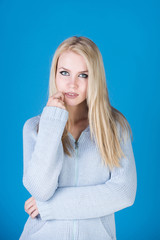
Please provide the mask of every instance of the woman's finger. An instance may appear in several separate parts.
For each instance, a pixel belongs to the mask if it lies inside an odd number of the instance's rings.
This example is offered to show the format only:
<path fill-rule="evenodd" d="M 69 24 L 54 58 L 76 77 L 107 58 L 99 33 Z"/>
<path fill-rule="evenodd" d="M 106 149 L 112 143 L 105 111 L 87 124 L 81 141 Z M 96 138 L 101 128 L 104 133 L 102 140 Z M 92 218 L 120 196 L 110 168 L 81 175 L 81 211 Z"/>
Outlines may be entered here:
<path fill-rule="evenodd" d="M 26 203 L 25 209 L 26 211 L 33 206 L 34 206 L 34 201 L 33 201 L 29 203 L 27 205 Z"/>
<path fill-rule="evenodd" d="M 36 209 L 36 206 L 33 206 L 27 210 L 27 212 L 30 216 Z"/>
<path fill-rule="evenodd" d="M 59 98 L 59 96 L 61 100 L 64 101 L 64 94 L 62 92 L 58 92 L 51 97 L 55 98 Z"/>
<path fill-rule="evenodd" d="M 25 208 L 24 206 L 25 210 L 25 211 L 35 204 L 36 203 L 34 198 L 32 197 L 26 201 L 25 204 Z"/>
<path fill-rule="evenodd" d="M 30 202 L 35 198 L 31 197 L 29 199 L 24 202 L 27 204 Z"/>
<path fill-rule="evenodd" d="M 32 218 L 35 218 L 39 213 L 37 209 L 30 215 Z"/>

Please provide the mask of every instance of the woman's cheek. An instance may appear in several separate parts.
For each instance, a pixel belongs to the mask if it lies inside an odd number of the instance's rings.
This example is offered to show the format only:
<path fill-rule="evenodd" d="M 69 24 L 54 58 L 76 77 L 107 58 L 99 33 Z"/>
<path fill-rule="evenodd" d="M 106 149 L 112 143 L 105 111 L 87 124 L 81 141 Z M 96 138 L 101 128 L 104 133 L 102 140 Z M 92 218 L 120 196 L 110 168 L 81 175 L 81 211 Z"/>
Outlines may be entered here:
<path fill-rule="evenodd" d="M 61 91 L 63 86 L 63 82 L 61 78 L 59 78 L 56 80 L 57 86 L 57 90 L 60 91 Z"/>

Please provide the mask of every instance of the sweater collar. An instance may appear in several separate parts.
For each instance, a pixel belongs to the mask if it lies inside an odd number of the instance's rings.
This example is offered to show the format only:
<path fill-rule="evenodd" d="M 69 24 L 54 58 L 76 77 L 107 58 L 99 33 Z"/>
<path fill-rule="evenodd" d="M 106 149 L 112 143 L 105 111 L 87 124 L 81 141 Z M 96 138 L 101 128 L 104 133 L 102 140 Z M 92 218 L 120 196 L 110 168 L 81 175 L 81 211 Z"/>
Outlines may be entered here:
<path fill-rule="evenodd" d="M 75 139 L 69 131 L 68 134 L 68 135 L 70 138 L 71 139 L 75 142 L 79 142 L 81 139 L 83 135 L 84 134 L 90 131 L 90 126 L 88 125 L 81 133 L 77 141 Z"/>

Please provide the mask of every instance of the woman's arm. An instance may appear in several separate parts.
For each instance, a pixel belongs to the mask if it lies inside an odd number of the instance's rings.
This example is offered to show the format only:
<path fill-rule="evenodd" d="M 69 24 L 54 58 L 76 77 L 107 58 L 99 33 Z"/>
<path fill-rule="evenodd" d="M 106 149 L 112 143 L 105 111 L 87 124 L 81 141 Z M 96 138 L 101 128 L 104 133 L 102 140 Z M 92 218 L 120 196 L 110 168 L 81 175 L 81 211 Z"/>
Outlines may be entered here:
<path fill-rule="evenodd" d="M 122 145 L 122 149 L 126 157 L 121 158 L 121 168 L 114 167 L 111 173 L 111 178 L 103 184 L 93 185 L 95 186 L 75 187 L 58 187 L 53 197 L 49 200 L 45 202 L 41 202 L 36 199 L 36 203 L 42 220 L 59 219 L 80 219 L 95 218 L 111 214 L 118 211 L 122 209 L 130 206 L 134 203 L 136 194 L 137 186 L 137 176 L 134 156 L 130 138 L 129 136 L 126 143 Z"/>
<path fill-rule="evenodd" d="M 68 111 L 54 106 L 45 106 L 41 115 L 39 123 L 39 131 L 37 135 L 36 125 L 37 117 L 34 117 L 26 121 L 23 127 L 23 183 L 26 188 L 34 198 L 40 201 L 46 201 L 50 199 L 53 195 L 58 186 L 58 178 L 61 171 L 63 161 L 64 153 L 61 139 L 68 117 Z"/>

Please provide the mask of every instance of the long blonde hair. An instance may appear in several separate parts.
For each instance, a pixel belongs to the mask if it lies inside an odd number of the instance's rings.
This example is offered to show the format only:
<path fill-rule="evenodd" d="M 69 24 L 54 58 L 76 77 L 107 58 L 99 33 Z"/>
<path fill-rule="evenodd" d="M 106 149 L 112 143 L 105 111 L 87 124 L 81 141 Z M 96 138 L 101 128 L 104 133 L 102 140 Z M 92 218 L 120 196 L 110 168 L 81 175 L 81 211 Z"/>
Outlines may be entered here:
<path fill-rule="evenodd" d="M 83 36 L 78 37 L 74 36 L 63 41 L 58 47 L 53 57 L 50 71 L 49 86 L 49 97 L 56 93 L 57 91 L 55 80 L 56 76 L 58 61 L 59 58 L 62 53 L 67 50 L 70 50 L 84 57 L 88 68 L 88 84 L 87 97 L 86 101 L 88 108 L 88 116 L 91 136 L 91 140 L 93 139 L 93 135 L 95 136 L 96 142 L 100 152 L 105 165 L 107 165 L 111 169 L 115 166 L 120 168 L 120 158 L 125 156 L 121 148 L 121 141 L 126 141 L 126 137 L 128 132 L 129 131 L 133 139 L 131 128 L 127 120 L 123 114 L 113 107 L 110 104 L 106 82 L 105 72 L 104 68 L 103 61 L 101 54 L 98 48 L 94 42 L 88 38 Z M 69 150 L 73 150 L 68 137 L 69 122 L 67 121 L 62 137 L 62 142 L 65 153 L 69 156 L 72 156 Z"/>

